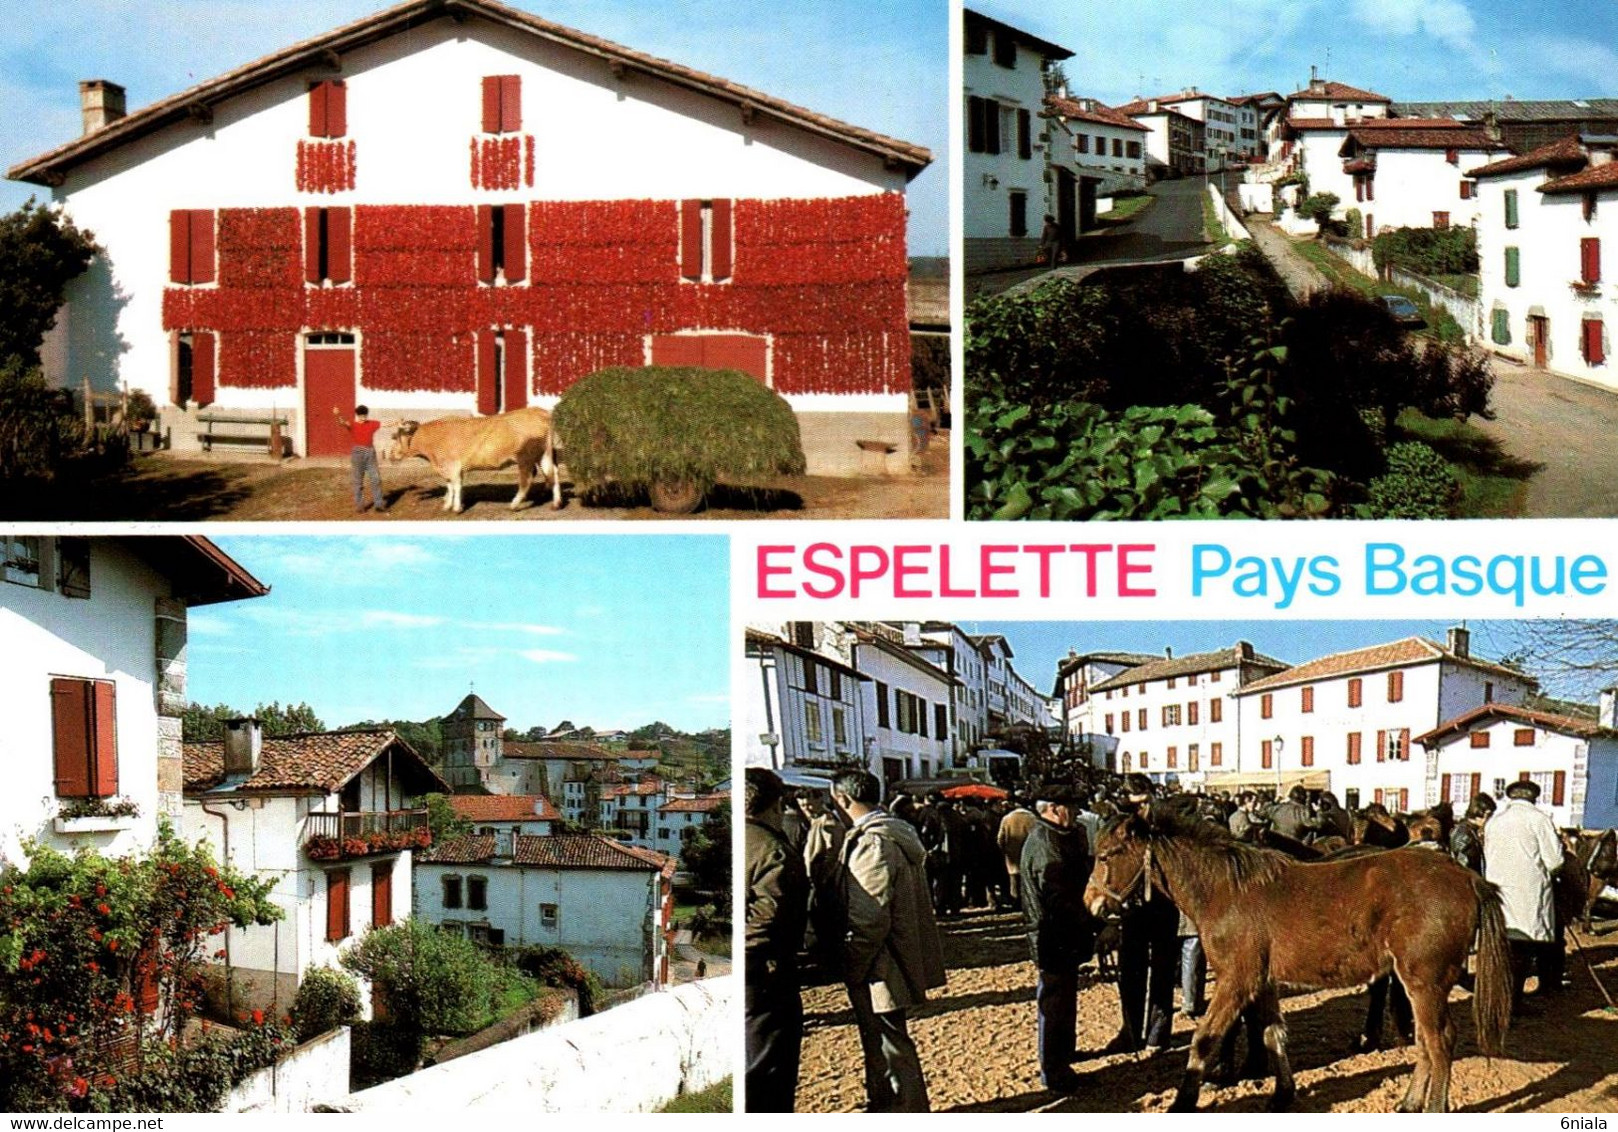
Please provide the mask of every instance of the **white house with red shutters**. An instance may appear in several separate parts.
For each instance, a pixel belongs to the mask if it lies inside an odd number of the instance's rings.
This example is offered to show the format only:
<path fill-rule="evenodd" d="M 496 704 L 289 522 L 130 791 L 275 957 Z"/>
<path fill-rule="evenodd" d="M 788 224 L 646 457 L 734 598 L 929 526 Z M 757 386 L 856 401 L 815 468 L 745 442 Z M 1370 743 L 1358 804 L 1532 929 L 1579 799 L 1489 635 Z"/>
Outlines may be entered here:
<path fill-rule="evenodd" d="M 269 897 L 285 914 L 278 924 L 228 929 L 224 937 L 223 982 L 230 987 L 230 1007 L 288 1007 L 305 973 L 315 966 L 336 966 L 342 951 L 367 930 L 410 917 L 412 852 L 431 845 L 423 794 L 449 791 L 449 786 L 393 731 L 372 729 L 265 738 L 255 719 L 230 721 L 224 741 L 184 743 L 184 834 L 189 841 L 208 840 L 219 860 L 276 883 Z"/>
<path fill-rule="evenodd" d="M 1241 728 L 1240 771 L 1250 785 L 1284 787 L 1296 782 L 1333 791 L 1344 805 L 1354 808 L 1377 802 L 1396 812 L 1426 808 L 1439 800 L 1439 767 L 1433 756 L 1424 757 L 1415 739 L 1443 723 L 1488 704 L 1521 706 L 1539 682 L 1522 672 L 1472 657 L 1468 630 L 1455 627 L 1444 645 L 1416 637 L 1317 658 L 1249 683 L 1235 693 Z"/>
<path fill-rule="evenodd" d="M 0 764 L 6 768 L 6 789 L 0 792 L 0 862 L 24 863 L 22 842 L 28 838 L 67 852 L 82 846 L 114 857 L 150 847 L 162 816 L 178 819 L 181 809 L 180 718 L 185 706 L 185 646 L 189 608 L 265 595 L 267 587 L 207 539 L 195 536 L 93 538 L 4 532 L 0 536 L 0 686 L 6 689 L 6 726 L 0 730 Z"/>
<path fill-rule="evenodd" d="M 798 413 L 812 473 L 857 469 L 860 439 L 888 440 L 906 453 L 910 384 L 904 186 L 932 160 L 926 149 L 823 116 L 770 95 L 581 33 L 491 0 L 409 0 L 270 55 L 126 115 L 122 88 L 100 79 L 83 84 L 85 135 L 11 168 L 9 177 L 46 186 L 104 252 L 73 286 L 48 356 L 55 379 L 147 390 L 162 406 L 176 446 L 196 444 L 197 413 L 285 419 L 292 448 L 305 455 L 341 454 L 349 443 L 332 416 L 365 402 L 375 414 L 421 418 L 550 404 L 579 377 L 608 365 L 670 364 L 739 367 L 788 399 Z"/>
<path fill-rule="evenodd" d="M 1352 178 L 1354 191 L 1344 206 L 1357 208 L 1364 218 L 1361 235 L 1369 239 L 1385 229 L 1471 227 L 1477 222 L 1480 210 L 1476 184 L 1465 172 L 1507 150 L 1480 128 L 1466 128 L 1459 122 L 1418 122 L 1403 127 L 1397 119 L 1379 119 L 1349 129 L 1340 149 L 1344 172 Z"/>
<path fill-rule="evenodd" d="M 1498 352 L 1543 370 L 1618 388 L 1618 373 L 1614 373 L 1610 294 L 1618 267 L 1618 167 L 1609 141 L 1600 143 L 1570 136 L 1520 155 L 1473 168 L 1469 174 L 1479 186 L 1480 303 L 1489 344 Z"/>
<path fill-rule="evenodd" d="M 1416 738 L 1437 764 L 1440 799 L 1448 799 L 1459 813 L 1479 792 L 1488 792 L 1498 800 L 1512 781 L 1532 780 L 1541 788 L 1537 803 L 1560 827 L 1602 829 L 1618 825 L 1618 735 L 1613 716 L 1613 692 L 1604 692 L 1597 718 L 1576 717 L 1491 702 L 1451 719 Z"/>

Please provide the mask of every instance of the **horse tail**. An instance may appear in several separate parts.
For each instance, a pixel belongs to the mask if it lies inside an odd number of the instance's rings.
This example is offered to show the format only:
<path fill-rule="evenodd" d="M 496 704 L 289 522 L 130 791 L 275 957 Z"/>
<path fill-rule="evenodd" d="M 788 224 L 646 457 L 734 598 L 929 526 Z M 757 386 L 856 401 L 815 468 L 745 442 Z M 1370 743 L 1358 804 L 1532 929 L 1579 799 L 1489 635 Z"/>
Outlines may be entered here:
<path fill-rule="evenodd" d="M 1503 1055 L 1505 1033 L 1510 1022 L 1512 978 L 1505 922 L 1498 887 L 1474 874 L 1473 883 L 1478 913 L 1477 965 L 1473 1003 L 1474 1022 L 1479 1044 L 1485 1055 L 1492 1057 Z"/>

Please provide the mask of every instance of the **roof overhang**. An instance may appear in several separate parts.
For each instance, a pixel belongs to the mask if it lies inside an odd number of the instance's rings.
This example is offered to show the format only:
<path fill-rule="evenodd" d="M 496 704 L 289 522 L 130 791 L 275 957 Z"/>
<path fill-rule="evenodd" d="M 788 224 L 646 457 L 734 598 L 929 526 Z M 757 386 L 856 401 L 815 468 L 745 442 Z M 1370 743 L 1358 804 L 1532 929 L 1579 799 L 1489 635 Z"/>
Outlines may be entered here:
<path fill-rule="evenodd" d="M 123 540 L 125 546 L 144 561 L 171 579 L 175 597 L 193 607 L 264 596 L 270 592 L 270 587 L 264 584 L 210 540 L 201 536 L 133 536 Z"/>

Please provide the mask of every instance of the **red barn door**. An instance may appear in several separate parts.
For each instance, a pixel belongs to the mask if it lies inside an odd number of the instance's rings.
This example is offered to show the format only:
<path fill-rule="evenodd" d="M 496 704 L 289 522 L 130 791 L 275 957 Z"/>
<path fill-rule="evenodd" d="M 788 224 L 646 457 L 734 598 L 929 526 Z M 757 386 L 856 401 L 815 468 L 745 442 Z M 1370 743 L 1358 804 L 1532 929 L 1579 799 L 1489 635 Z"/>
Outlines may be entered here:
<path fill-rule="evenodd" d="M 343 335 L 351 340 L 345 344 L 307 344 L 304 353 L 305 387 L 304 406 L 307 431 L 307 456 L 343 456 L 351 450 L 349 434 L 337 422 L 332 411 L 335 407 L 345 419 L 352 420 L 356 399 L 356 357 L 351 336 Z"/>

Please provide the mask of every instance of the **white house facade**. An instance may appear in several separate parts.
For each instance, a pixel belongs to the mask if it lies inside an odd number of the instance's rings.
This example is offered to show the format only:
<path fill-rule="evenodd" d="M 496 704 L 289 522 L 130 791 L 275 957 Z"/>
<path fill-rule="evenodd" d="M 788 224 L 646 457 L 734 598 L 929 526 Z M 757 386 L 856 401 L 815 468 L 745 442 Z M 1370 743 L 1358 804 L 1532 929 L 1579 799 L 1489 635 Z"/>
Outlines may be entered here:
<path fill-rule="evenodd" d="M 659 854 L 589 833 L 542 837 L 497 835 L 457 837 L 420 855 L 416 863 L 414 915 L 423 920 L 495 946 L 543 946 L 563 949 L 609 986 L 667 985 L 673 862 Z"/>
<path fill-rule="evenodd" d="M 828 623 L 793 622 L 768 626 L 749 626 L 745 634 L 748 669 L 745 717 L 751 721 L 744 739 L 746 764 L 780 769 L 797 766 L 823 770 L 868 765 L 875 742 L 874 713 L 867 715 L 861 684 L 869 679 L 853 666 L 846 641 L 839 649 L 836 627 Z"/>
<path fill-rule="evenodd" d="M 336 966 L 343 951 L 368 930 L 408 918 L 411 909 L 411 852 L 431 845 L 423 794 L 448 791 L 448 785 L 390 730 L 366 730 L 264 738 L 255 720 L 232 721 L 224 741 L 185 743 L 184 833 L 188 840 L 206 840 L 223 862 L 276 883 L 269 897 L 284 913 L 279 924 L 227 929 L 222 973 L 235 1005 L 286 1008 L 305 974 L 315 966 Z"/>
<path fill-rule="evenodd" d="M 96 538 L 6 533 L 0 534 L 0 640 L 0 682 L 7 690 L 6 726 L 0 733 L 0 761 L 6 768 L 7 789 L 0 795 L 0 860 L 23 864 L 22 840 L 33 839 L 66 852 L 80 846 L 118 857 L 152 845 L 160 816 L 178 820 L 181 810 L 180 718 L 185 706 L 187 610 L 193 607 L 264 595 L 268 588 L 205 538 L 187 536 Z"/>
<path fill-rule="evenodd" d="M 1044 69 L 1048 63 L 1071 58 L 1072 51 L 965 8 L 963 76 L 966 136 L 962 162 L 964 181 L 963 228 L 967 272 L 1032 262 L 1041 234 L 1044 214 L 1056 211 L 1055 187 L 1046 183 L 1047 147 Z"/>
<path fill-rule="evenodd" d="M 688 798 L 680 797 L 672 798 L 658 807 L 649 847 L 676 860 L 682 857 L 687 841 L 707 821 L 730 802 L 727 794 L 714 794 Z"/>
<path fill-rule="evenodd" d="M 1144 189 L 1147 183 L 1146 141 L 1150 128 L 1092 98 L 1055 96 L 1046 99 L 1051 121 L 1052 166 L 1069 171 L 1079 182 L 1078 230 L 1087 230 L 1095 226 L 1095 196 Z M 1060 225 L 1066 207 L 1060 195 L 1063 183 L 1058 175 L 1058 195 L 1056 216 Z M 1064 236 L 1073 235 L 1064 228 Z"/>
<path fill-rule="evenodd" d="M 925 622 L 916 627 L 914 637 L 909 636 L 912 624 L 904 624 L 907 647 L 953 678 L 952 716 L 954 724 L 953 749 L 949 767 L 965 767 L 975 752 L 986 745 L 988 685 L 987 661 L 976 641 L 956 624 L 949 622 Z"/>
<path fill-rule="evenodd" d="M 609 365 L 679 364 L 742 368 L 788 399 L 798 414 L 811 470 L 857 470 L 860 438 L 889 439 L 905 449 L 910 374 L 906 308 L 905 185 L 932 160 L 925 150 L 487 0 L 411 0 L 280 51 L 125 116 L 115 84 L 85 84 L 86 135 L 10 169 L 9 177 L 48 187 L 78 225 L 93 231 L 104 255 L 70 287 L 56 377 L 145 390 L 158 402 L 177 447 L 197 444 L 196 410 L 282 417 L 295 452 L 326 456 L 347 448 L 331 414 L 364 401 L 377 415 L 425 418 L 550 404 L 579 377 Z"/>
<path fill-rule="evenodd" d="M 1154 178 L 1170 177 L 1174 178 L 1204 173 L 1207 168 L 1204 124 L 1174 107 L 1163 104 L 1155 99 L 1139 99 L 1114 109 L 1147 129 L 1145 140 L 1148 174 Z"/>
<path fill-rule="evenodd" d="M 1610 149 L 1588 146 L 1573 136 L 1521 155 L 1471 170 L 1479 188 L 1480 301 L 1488 340 L 1494 350 L 1538 368 L 1610 387 L 1618 387 L 1612 361 L 1613 326 L 1618 314 L 1611 278 L 1618 269 L 1618 170 Z"/>
<path fill-rule="evenodd" d="M 1351 177 L 1355 189 L 1343 204 L 1359 209 L 1366 218 L 1362 233 L 1367 239 L 1386 229 L 1470 227 L 1478 222 L 1480 207 L 1476 183 L 1465 172 L 1505 151 L 1503 146 L 1493 141 L 1481 130 L 1462 128 L 1455 126 L 1396 128 L 1390 125 L 1349 129 L 1339 152 L 1344 172 Z"/>
<path fill-rule="evenodd" d="M 1413 740 L 1442 723 L 1487 704 L 1521 705 L 1538 682 L 1526 674 L 1471 657 L 1468 631 L 1453 628 L 1446 646 L 1416 637 L 1315 659 L 1250 683 L 1236 693 L 1241 730 L 1239 770 L 1255 786 L 1283 787 L 1297 781 L 1332 791 L 1351 809 L 1379 802 L 1393 812 L 1420 809 L 1437 803 L 1440 785 L 1437 759 L 1425 757 Z"/>
<path fill-rule="evenodd" d="M 864 699 L 864 715 L 874 742 L 866 767 L 884 783 L 933 778 L 948 765 L 953 748 L 951 716 L 954 688 L 951 676 L 906 648 L 893 629 L 876 623 L 867 628 L 852 628 L 854 668 L 864 677 L 859 688 Z"/>

